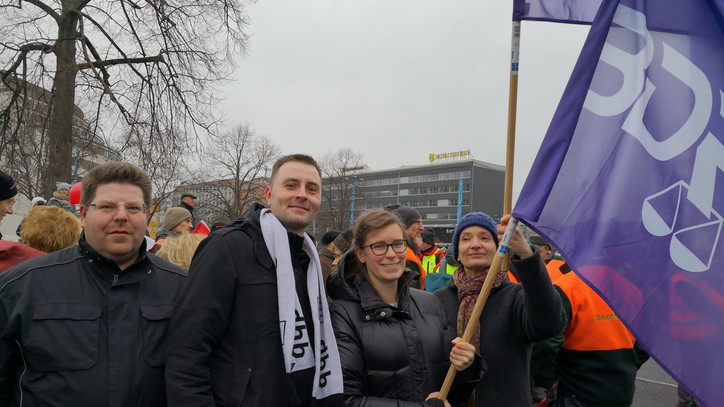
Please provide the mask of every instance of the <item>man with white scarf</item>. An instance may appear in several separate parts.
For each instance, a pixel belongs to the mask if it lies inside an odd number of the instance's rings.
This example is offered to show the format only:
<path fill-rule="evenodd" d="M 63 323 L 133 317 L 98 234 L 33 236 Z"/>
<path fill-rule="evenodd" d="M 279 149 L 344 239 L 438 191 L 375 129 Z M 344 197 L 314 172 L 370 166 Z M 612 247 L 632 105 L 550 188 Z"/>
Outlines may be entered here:
<path fill-rule="evenodd" d="M 175 406 L 266 406 L 292 407 L 341 406 L 343 389 L 340 362 L 328 311 L 319 259 L 312 240 L 304 231 L 317 216 L 321 205 L 321 171 L 312 157 L 296 154 L 280 158 L 274 165 L 270 182 L 265 191 L 268 208 L 255 204 L 247 217 L 238 219 L 229 226 L 211 234 L 197 249 L 189 271 L 189 279 L 171 322 L 167 352 L 166 372 L 168 404 Z"/>

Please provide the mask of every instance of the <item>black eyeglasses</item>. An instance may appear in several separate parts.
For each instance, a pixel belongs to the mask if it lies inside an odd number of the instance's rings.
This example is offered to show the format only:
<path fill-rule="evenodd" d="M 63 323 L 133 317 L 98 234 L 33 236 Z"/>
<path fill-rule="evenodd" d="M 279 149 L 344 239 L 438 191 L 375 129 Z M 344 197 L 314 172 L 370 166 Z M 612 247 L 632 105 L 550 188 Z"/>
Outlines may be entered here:
<path fill-rule="evenodd" d="M 397 253 L 404 253 L 407 247 L 407 242 L 404 240 L 396 240 L 391 243 L 377 242 L 364 247 L 369 247 L 373 254 L 378 255 L 385 255 L 390 247 L 392 247 L 393 251 Z"/>

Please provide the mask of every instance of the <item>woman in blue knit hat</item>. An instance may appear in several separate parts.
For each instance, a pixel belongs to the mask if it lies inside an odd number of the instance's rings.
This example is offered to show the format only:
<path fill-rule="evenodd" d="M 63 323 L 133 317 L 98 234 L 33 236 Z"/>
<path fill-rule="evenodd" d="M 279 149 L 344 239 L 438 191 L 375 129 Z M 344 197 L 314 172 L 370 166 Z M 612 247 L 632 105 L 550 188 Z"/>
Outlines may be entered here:
<path fill-rule="evenodd" d="M 498 245 L 498 240 L 503 234 L 510 219 L 509 215 L 503 216 L 500 226 L 489 216 L 479 211 L 463 216 L 453 232 L 452 253 L 461 265 L 456 271 L 446 287 L 435 292 L 443 304 L 452 323 L 458 330 L 458 335 L 462 335 L 470 319 L 472 311 L 486 277 L 491 272 L 496 273 L 494 284 L 482 313 L 479 327 L 470 340 L 487 363 L 488 370 L 467 402 L 468 407 L 494 406 L 525 407 L 531 406 L 529 372 L 529 364 L 532 343 L 554 336 L 562 332 L 566 324 L 566 318 L 559 296 L 553 287 L 537 247 L 529 245 L 520 230 L 516 229 L 509 246 L 514 254 L 511 258 L 511 268 L 523 284 L 515 284 L 508 281 L 506 272 L 500 270 L 490 270 Z"/>

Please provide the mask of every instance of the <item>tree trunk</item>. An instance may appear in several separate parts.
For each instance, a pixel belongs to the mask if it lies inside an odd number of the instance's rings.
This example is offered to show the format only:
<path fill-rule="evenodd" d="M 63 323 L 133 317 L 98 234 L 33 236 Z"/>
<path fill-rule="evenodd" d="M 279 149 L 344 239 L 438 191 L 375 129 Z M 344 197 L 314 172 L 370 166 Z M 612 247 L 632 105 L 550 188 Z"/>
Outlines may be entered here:
<path fill-rule="evenodd" d="M 48 150 L 48 170 L 44 178 L 42 191 L 45 196 L 51 196 L 55 189 L 55 181 L 71 182 L 73 157 L 73 119 L 75 95 L 76 76 L 78 72 L 76 61 L 76 47 L 78 20 L 76 11 L 65 8 L 58 23 L 59 29 L 59 40 L 56 46 L 57 67 L 54 79 L 52 93 L 53 94 L 51 115 L 48 132 L 49 139 Z"/>

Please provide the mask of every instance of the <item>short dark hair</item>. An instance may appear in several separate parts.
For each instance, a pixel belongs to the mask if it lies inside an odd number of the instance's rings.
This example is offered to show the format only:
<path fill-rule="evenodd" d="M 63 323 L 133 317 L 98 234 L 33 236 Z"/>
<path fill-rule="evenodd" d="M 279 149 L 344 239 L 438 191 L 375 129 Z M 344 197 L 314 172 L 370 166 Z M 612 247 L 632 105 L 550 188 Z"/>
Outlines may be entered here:
<path fill-rule="evenodd" d="M 323 234 L 321 241 L 322 245 L 326 246 L 333 242 L 340 233 L 340 232 L 335 230 L 330 230 Z"/>
<path fill-rule="evenodd" d="M 293 154 L 284 156 L 277 160 L 273 166 L 271 176 L 270 183 L 272 183 L 280 167 L 285 164 L 289 162 L 299 162 L 313 166 L 317 171 L 321 179 L 322 177 L 322 172 L 318 164 L 315 159 L 310 156 L 303 154 Z"/>
<path fill-rule="evenodd" d="M 82 178 L 81 196 L 80 203 L 85 206 L 91 203 L 95 196 L 98 186 L 111 183 L 130 184 L 139 187 L 142 191 L 145 206 L 150 206 L 151 202 L 152 186 L 150 178 L 144 170 L 130 163 L 124 162 L 112 162 L 95 167 L 91 170 Z"/>

